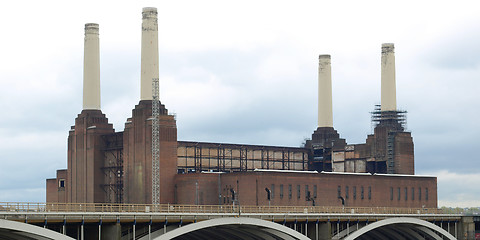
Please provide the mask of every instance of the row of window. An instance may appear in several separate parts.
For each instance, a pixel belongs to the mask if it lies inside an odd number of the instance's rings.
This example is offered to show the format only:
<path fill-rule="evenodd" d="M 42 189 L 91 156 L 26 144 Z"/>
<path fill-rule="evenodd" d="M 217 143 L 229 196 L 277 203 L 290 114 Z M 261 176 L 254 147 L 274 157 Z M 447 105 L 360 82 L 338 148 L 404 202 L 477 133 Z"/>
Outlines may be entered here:
<path fill-rule="evenodd" d="M 317 185 L 313 185 L 313 190 L 314 191 L 310 192 L 309 187 L 309 185 L 305 185 L 304 191 L 305 197 L 307 201 L 311 199 L 312 198 L 317 198 Z M 301 189 L 301 185 L 296 185 L 296 198 L 300 200 L 302 193 Z M 275 192 L 275 184 L 271 184 L 270 189 L 270 198 L 273 199 L 276 197 Z M 288 184 L 288 199 L 292 199 L 293 197 L 293 188 L 292 184 Z M 280 183 L 279 188 L 279 198 L 282 199 L 284 198 L 284 185 Z"/>
<path fill-rule="evenodd" d="M 402 191 L 401 187 L 397 187 L 397 200 L 401 200 L 401 189 Z M 404 190 L 404 198 L 406 202 L 408 199 L 408 187 L 405 187 Z M 392 187 L 390 187 L 390 200 L 394 200 L 394 188 Z M 415 188 L 413 187 L 411 187 L 411 200 L 415 200 Z M 418 200 L 422 200 L 422 189 L 420 186 L 418 189 Z M 428 201 L 429 197 L 428 187 L 427 189 L 426 187 L 424 192 L 425 194 L 425 200 Z"/>
<path fill-rule="evenodd" d="M 358 189 L 358 199 L 364 199 L 367 197 L 370 201 L 372 198 L 372 191 L 371 186 L 367 187 L 365 192 L 365 187 L 361 185 Z M 317 199 L 317 185 L 313 185 L 312 193 L 309 189 L 309 185 L 305 185 L 304 192 L 305 199 L 308 201 L 312 199 Z M 296 199 L 300 199 L 302 194 L 301 185 L 296 185 Z M 279 188 L 279 198 L 282 199 L 284 198 L 284 185 L 280 183 Z M 275 198 L 275 184 L 271 184 L 270 189 L 270 198 L 273 199 Z M 290 183 L 288 186 L 288 199 L 292 199 L 293 195 L 293 187 Z M 357 186 L 352 186 L 352 197 L 354 200 L 357 199 Z M 348 199 L 350 198 L 350 191 L 349 186 L 345 186 L 345 198 Z M 338 197 L 342 197 L 342 190 L 341 186 L 338 186 Z"/>
<path fill-rule="evenodd" d="M 371 186 L 366 187 L 362 186 L 359 187 L 355 186 L 350 187 L 345 185 L 345 195 L 342 195 L 342 187 L 338 185 L 337 192 L 337 197 L 341 197 L 347 199 L 352 198 L 354 201 L 358 198 L 363 200 L 367 197 L 370 201 L 372 198 L 372 190 Z M 305 200 L 309 201 L 317 198 L 317 185 L 313 185 L 312 193 L 309 189 L 309 185 L 305 185 L 304 192 Z M 292 184 L 288 184 L 287 191 L 288 199 L 292 199 L 294 196 L 294 189 Z M 267 188 L 270 193 L 270 199 L 274 199 L 276 196 L 276 188 L 275 184 L 271 184 L 270 189 Z M 296 185 L 295 190 L 296 194 L 295 195 L 298 200 L 302 197 L 301 185 Z M 284 185 L 280 183 L 279 188 L 278 198 L 283 199 L 284 197 Z M 402 188 L 398 186 L 396 190 L 397 200 L 402 200 Z M 409 188 L 405 187 L 403 193 L 406 202 L 409 198 Z M 410 194 L 411 201 L 415 200 L 415 188 L 411 187 Z M 418 200 L 422 200 L 422 189 L 423 188 L 419 187 L 417 192 Z M 424 197 L 426 201 L 428 201 L 429 195 L 428 188 L 424 188 Z M 390 200 L 394 200 L 394 187 L 390 187 Z M 225 197 L 224 200 L 225 203 Z"/>
<path fill-rule="evenodd" d="M 342 196 L 342 190 L 341 186 L 338 186 L 337 191 L 337 196 L 338 198 L 343 197 L 345 197 L 345 199 L 349 199 L 350 197 L 350 190 L 349 186 L 345 186 L 345 196 Z M 364 186 L 360 186 L 359 191 L 360 199 L 364 199 L 365 197 L 365 191 Z M 355 201 L 357 198 L 357 186 L 353 186 L 352 189 L 352 197 Z M 371 200 L 372 196 L 371 186 L 368 186 L 367 191 L 368 191 L 367 195 L 369 200 Z"/>

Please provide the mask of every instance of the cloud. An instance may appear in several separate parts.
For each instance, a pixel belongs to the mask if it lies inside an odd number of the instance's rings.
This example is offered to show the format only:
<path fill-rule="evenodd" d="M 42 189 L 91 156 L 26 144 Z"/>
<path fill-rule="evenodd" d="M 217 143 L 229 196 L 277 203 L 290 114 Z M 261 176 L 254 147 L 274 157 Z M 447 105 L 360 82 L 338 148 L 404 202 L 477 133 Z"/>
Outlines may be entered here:
<path fill-rule="evenodd" d="M 477 53 L 480 51 L 480 46 L 477 44 L 480 39 L 480 32 L 471 30 L 475 29 L 479 29 L 480 25 L 477 20 L 469 19 L 466 22 L 465 19 L 457 25 L 455 29 L 447 33 L 444 32 L 442 35 L 438 36 L 438 40 L 433 42 L 422 50 L 424 53 L 423 59 L 426 65 L 434 66 L 434 67 L 449 71 L 454 70 L 475 70 L 480 68 L 480 60 Z"/>
<path fill-rule="evenodd" d="M 426 172 L 426 176 L 427 175 L 437 176 L 437 181 L 438 199 L 439 201 L 438 206 L 457 207 L 480 207 L 480 190 L 478 187 L 478 183 L 480 180 L 480 173 L 457 173 L 450 170 L 440 170 L 442 171 Z"/>
<path fill-rule="evenodd" d="M 36 188 L 25 188 L 3 189 L 5 188 L 0 189 L 0 196 L 2 196 L 1 202 L 22 202 L 37 203 L 41 203 L 45 202 L 46 196 L 45 188 L 43 187 L 38 187 Z"/>
<path fill-rule="evenodd" d="M 1 38 L 0 105 L 3 113 L 0 119 L 0 160 L 10 168 L 0 173 L 0 192 L 15 188 L 34 189 L 43 187 L 45 178 L 54 177 L 55 170 L 66 166 L 66 139 L 69 129 L 82 106 L 83 26 L 88 22 L 100 23 L 102 99 L 103 111 L 117 130 L 121 130 L 139 98 L 141 8 L 154 5 L 159 11 L 161 100 L 171 112 L 176 112 L 180 140 L 297 146 L 316 129 L 317 103 L 316 89 L 318 54 L 332 54 L 334 126 L 348 143 L 364 143 L 367 134 L 371 132 L 369 113 L 380 100 L 380 47 L 382 42 L 394 42 L 396 47 L 397 79 L 397 100 L 399 107 L 408 111 L 408 127 L 414 137 L 416 169 L 419 173 L 429 171 L 439 175 L 439 202 L 463 201 L 456 187 L 441 179 L 454 173 L 456 183 L 466 174 L 475 179 L 480 167 L 475 151 L 480 130 L 477 126 L 480 82 L 478 17 L 476 7 L 466 0 L 453 5 L 449 2 L 435 2 L 435 11 L 431 11 L 431 2 L 405 1 L 393 7 L 381 1 L 361 2 L 331 2 L 304 1 L 293 4 L 274 1 L 243 1 L 240 5 L 221 1 L 176 1 L 159 3 L 155 1 L 115 2 L 100 2 L 86 1 L 76 3 L 49 0 L 41 2 L 30 1 L 12 2 L 0 8 L 1 28 L 12 37 Z M 465 202 L 480 198 L 480 194 L 473 189 L 465 189 Z M 0 201 L 14 199 L 0 193 Z M 15 194 L 26 194 L 19 189 Z M 45 201 L 40 194 L 38 201 Z M 453 191 L 451 198 L 447 191 Z"/>

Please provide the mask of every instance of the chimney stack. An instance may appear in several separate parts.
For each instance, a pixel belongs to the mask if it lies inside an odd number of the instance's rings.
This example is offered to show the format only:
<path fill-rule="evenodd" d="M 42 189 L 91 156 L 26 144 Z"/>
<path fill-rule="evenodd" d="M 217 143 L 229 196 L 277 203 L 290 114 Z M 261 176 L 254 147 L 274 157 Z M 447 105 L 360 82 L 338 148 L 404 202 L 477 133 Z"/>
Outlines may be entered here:
<path fill-rule="evenodd" d="M 394 43 L 384 43 L 382 45 L 381 68 L 381 111 L 396 111 L 396 88 L 395 72 L 395 68 Z"/>
<path fill-rule="evenodd" d="M 318 127 L 333 127 L 332 106 L 332 93 L 331 70 L 331 55 L 319 55 L 319 63 L 318 86 Z"/>
<path fill-rule="evenodd" d="M 159 78 L 159 68 L 158 61 L 159 63 L 158 46 L 158 32 L 157 9 L 152 7 L 144 7 L 142 13 L 142 34 L 141 57 L 141 89 L 140 100 L 153 100 L 152 85 L 152 78 Z"/>
<path fill-rule="evenodd" d="M 83 110 L 100 110 L 100 67 L 99 44 L 99 25 L 95 23 L 86 23 L 85 26 L 84 55 L 84 65 L 83 98 Z"/>

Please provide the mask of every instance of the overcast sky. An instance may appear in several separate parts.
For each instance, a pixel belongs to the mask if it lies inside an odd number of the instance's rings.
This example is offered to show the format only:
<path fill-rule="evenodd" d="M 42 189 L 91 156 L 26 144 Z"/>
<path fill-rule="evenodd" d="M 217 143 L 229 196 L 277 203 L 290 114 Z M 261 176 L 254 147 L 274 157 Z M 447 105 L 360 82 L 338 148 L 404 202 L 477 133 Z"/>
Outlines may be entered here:
<path fill-rule="evenodd" d="M 2 112 L 0 119 L 0 201 L 45 201 L 45 179 L 55 177 L 55 170 L 66 168 L 66 141 L 70 127 L 82 109 L 84 23 L 94 22 L 100 25 L 102 109 L 117 131 L 122 131 L 126 120 L 139 100 L 140 70 L 141 12 L 143 7 L 157 7 L 159 15 L 160 98 L 169 110 L 177 115 L 178 139 L 183 140 L 290 146 L 299 146 L 317 128 L 317 78 L 318 54 L 331 54 L 332 62 L 334 127 L 348 143 L 363 143 L 372 130 L 369 113 L 380 100 L 380 60 L 382 43 L 394 43 L 396 59 L 397 103 L 399 108 L 408 111 L 408 130 L 412 132 L 415 146 L 415 166 L 417 174 L 438 176 L 439 206 L 480 206 L 479 122 L 480 116 L 480 10 L 475 1 L 369 1 L 167 1 L 31 1 L 4 2 L 0 8 L 0 104 Z"/>

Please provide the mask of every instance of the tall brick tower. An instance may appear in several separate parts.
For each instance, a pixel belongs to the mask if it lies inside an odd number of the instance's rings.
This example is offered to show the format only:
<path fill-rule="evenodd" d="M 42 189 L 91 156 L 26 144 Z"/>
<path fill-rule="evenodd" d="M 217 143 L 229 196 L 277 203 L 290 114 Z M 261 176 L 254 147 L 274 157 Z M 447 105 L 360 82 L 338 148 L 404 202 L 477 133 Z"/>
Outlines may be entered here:
<path fill-rule="evenodd" d="M 102 139 L 102 135 L 115 132 L 111 123 L 110 125 L 107 118 L 100 109 L 100 81 L 99 48 L 99 29 L 98 24 L 88 23 L 85 27 L 84 62 L 83 110 L 75 120 L 75 124 L 69 132 L 68 141 L 68 165 L 66 185 L 66 201 L 74 203 L 82 203 L 105 202 L 105 194 L 102 187 L 104 180 L 102 169 L 104 165 L 104 155 L 102 151 L 105 143 Z"/>
<path fill-rule="evenodd" d="M 414 146 L 412 137 L 410 132 L 405 131 L 406 112 L 397 110 L 396 101 L 395 59 L 394 52 L 394 44 L 385 42 L 382 46 L 381 69 L 381 106 L 377 106 L 372 115 L 372 120 L 375 125 L 374 135 L 369 135 L 366 142 L 368 151 L 369 150 L 374 161 L 370 161 L 367 165 L 367 171 L 370 172 L 396 174 L 414 174 Z"/>
<path fill-rule="evenodd" d="M 159 78 L 158 53 L 158 35 L 157 12 L 156 8 L 143 8 L 142 34 L 141 79 L 141 95 L 139 104 L 132 110 L 132 117 L 127 120 L 123 136 L 124 138 L 124 148 L 123 152 L 124 162 L 124 203 L 152 203 L 152 109 L 152 78 Z M 169 115 L 167 110 L 163 104 L 160 104 L 159 116 L 160 168 L 160 203 L 174 203 L 174 177 L 177 171 L 177 134 L 176 121 L 173 115 Z"/>
<path fill-rule="evenodd" d="M 340 149 L 344 149 L 346 143 L 344 139 L 341 139 L 338 133 L 333 127 L 332 95 L 331 64 L 331 59 L 330 55 L 319 55 L 318 82 L 318 126 L 312 135 L 312 139 L 306 142 L 306 147 L 312 151 L 309 155 L 311 159 L 309 159 L 309 170 L 326 171 L 332 171 L 332 156 L 333 150 Z"/>

